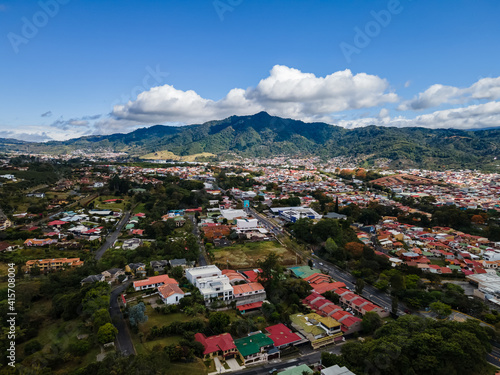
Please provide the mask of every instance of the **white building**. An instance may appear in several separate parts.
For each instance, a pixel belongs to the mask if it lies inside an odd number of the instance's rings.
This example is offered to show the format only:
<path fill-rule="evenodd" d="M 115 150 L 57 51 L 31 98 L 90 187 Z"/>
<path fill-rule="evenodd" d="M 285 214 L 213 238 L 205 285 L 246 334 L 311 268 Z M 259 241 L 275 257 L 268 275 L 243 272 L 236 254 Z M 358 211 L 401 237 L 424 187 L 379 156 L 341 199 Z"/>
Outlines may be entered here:
<path fill-rule="evenodd" d="M 483 254 L 483 259 L 486 261 L 495 261 L 500 260 L 500 250 L 495 250 L 491 251 L 488 251 Z"/>
<path fill-rule="evenodd" d="M 199 288 L 198 280 L 203 278 L 221 276 L 222 274 L 221 270 L 217 266 L 213 265 L 190 268 L 186 270 L 186 277 L 190 283 Z"/>
<path fill-rule="evenodd" d="M 232 300 L 234 297 L 233 291 L 233 287 L 230 282 L 229 278 L 225 275 L 218 276 L 213 276 L 205 278 L 201 278 L 196 280 L 197 286 L 206 301 L 211 300 L 217 300 L 215 299 L 226 301 Z"/>
<path fill-rule="evenodd" d="M 234 220 L 236 218 L 243 218 L 247 217 L 247 215 L 245 211 L 240 209 L 222 209 L 220 211 L 223 217 L 230 221 Z"/>
<path fill-rule="evenodd" d="M 282 218 L 287 221 L 295 223 L 298 219 L 307 218 L 315 220 L 321 220 L 322 216 L 309 207 L 277 207 L 269 209 L 275 214 L 277 214 Z"/>
<path fill-rule="evenodd" d="M 181 298 L 182 299 L 185 295 L 185 293 L 181 290 L 177 284 L 165 284 L 167 285 L 159 286 L 158 288 L 158 292 L 163 302 L 164 303 L 168 305 L 174 304 L 178 304 Z"/>
<path fill-rule="evenodd" d="M 236 225 L 238 230 L 254 230 L 258 228 L 258 220 L 256 219 L 237 219 L 236 221 Z"/>

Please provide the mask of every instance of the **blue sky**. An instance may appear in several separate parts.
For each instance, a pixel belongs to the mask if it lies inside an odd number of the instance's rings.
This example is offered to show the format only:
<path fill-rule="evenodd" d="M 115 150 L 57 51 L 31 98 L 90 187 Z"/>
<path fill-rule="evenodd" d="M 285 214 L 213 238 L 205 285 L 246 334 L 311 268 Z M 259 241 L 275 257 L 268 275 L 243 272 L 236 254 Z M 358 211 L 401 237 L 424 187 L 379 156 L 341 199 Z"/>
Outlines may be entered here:
<path fill-rule="evenodd" d="M 332 0 L 224 0 L 110 1 L 78 0 L 0 1 L 0 136 L 31 140 L 64 139 L 81 135 L 125 132 L 155 124 L 189 124 L 265 110 L 272 114 L 309 121 L 322 121 L 346 127 L 369 125 L 474 128 L 500 126 L 500 21 L 500 2 L 493 0 L 386 0 L 382 1 Z"/>

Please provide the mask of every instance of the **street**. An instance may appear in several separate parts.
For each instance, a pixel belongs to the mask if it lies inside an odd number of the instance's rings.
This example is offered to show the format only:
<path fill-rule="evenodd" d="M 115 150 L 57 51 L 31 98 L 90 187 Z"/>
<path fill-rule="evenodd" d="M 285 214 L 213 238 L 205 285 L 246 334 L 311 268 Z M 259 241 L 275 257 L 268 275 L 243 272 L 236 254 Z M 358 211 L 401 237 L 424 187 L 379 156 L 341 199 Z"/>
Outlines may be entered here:
<path fill-rule="evenodd" d="M 124 320 L 118 303 L 118 299 L 123 292 L 125 291 L 132 281 L 129 281 L 119 286 L 111 292 L 110 299 L 110 313 L 112 321 L 115 326 L 118 330 L 118 333 L 116 339 L 117 344 L 117 348 L 123 355 L 128 356 L 126 355 L 136 354 L 133 343 L 131 339 L 129 330 L 127 324 Z"/>
<path fill-rule="evenodd" d="M 349 289 L 354 290 L 356 279 L 349 273 L 340 269 L 334 265 L 314 255 L 308 255 L 305 260 L 306 261 L 310 259 L 313 261 L 313 267 L 317 268 L 327 273 L 335 279 L 335 280 L 344 282 Z M 381 291 L 370 285 L 365 285 L 362 295 L 365 299 L 373 302 L 383 308 L 387 308 L 388 312 L 392 310 L 392 300 L 391 296 Z M 252 208 L 248 210 L 268 229 L 276 236 L 282 234 L 282 230 Z M 404 306 L 399 303 L 398 310 L 398 315 L 404 314 Z"/>
<path fill-rule="evenodd" d="M 127 212 L 126 211 L 117 225 L 115 230 L 112 234 L 107 236 L 106 240 L 95 254 L 95 258 L 96 260 L 100 260 L 104 254 L 107 249 L 112 246 L 117 239 L 121 231 L 130 218 L 131 213 L 132 212 L 128 211 Z"/>
<path fill-rule="evenodd" d="M 193 228 L 192 233 L 197 237 L 199 245 L 200 251 L 198 262 L 198 266 L 205 266 L 207 265 L 207 261 L 205 255 L 205 248 L 200 236 L 199 229 L 197 225 L 197 221 L 195 216 L 188 215 L 193 224 Z"/>

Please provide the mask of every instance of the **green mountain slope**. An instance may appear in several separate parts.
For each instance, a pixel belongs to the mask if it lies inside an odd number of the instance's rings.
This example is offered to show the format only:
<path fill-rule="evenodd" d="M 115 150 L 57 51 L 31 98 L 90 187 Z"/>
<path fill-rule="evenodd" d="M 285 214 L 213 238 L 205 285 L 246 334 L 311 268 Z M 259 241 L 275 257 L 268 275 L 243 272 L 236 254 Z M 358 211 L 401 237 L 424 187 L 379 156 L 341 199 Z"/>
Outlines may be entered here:
<path fill-rule="evenodd" d="M 135 156 L 166 150 L 180 156 L 196 154 L 206 152 L 218 155 L 231 152 L 246 156 L 257 156 L 264 157 L 282 154 L 309 156 L 316 155 L 324 157 L 347 156 L 365 157 L 368 163 L 377 158 L 391 158 L 394 166 L 406 167 L 410 166 L 432 168 L 496 168 L 494 158 L 498 156 L 500 144 L 500 128 L 475 131 L 464 131 L 451 129 L 395 128 L 371 126 L 349 130 L 323 123 L 309 123 L 277 117 L 262 112 L 251 116 L 233 116 L 220 121 L 213 121 L 198 125 L 175 127 L 157 125 L 149 128 L 143 128 L 127 134 L 85 137 L 61 142 L 29 143 L 30 152 L 68 152 L 76 149 L 125 151 Z M 27 147 L 25 143 L 10 145 L 19 150 Z"/>

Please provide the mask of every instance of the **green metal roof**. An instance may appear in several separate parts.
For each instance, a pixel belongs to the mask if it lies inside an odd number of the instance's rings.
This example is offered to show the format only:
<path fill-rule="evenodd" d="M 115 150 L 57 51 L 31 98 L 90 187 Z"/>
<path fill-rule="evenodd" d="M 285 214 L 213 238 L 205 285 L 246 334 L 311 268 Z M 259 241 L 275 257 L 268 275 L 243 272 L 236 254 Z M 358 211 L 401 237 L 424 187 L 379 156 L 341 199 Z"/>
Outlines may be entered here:
<path fill-rule="evenodd" d="M 269 337 L 262 333 L 258 333 L 253 335 L 239 339 L 233 341 L 241 355 L 245 357 L 256 353 L 260 352 L 261 348 L 270 345 L 274 345 L 273 340 L 269 338 Z"/>
<path fill-rule="evenodd" d="M 313 372 L 307 365 L 303 364 L 302 364 L 299 366 L 293 367 L 279 373 L 281 375 L 302 375 L 304 371 L 305 372 L 309 374 L 313 374 Z"/>
<path fill-rule="evenodd" d="M 321 273 L 321 270 L 317 269 L 312 269 L 308 266 L 300 266 L 296 267 L 289 268 L 295 275 L 296 276 L 303 279 L 308 277 L 316 273 Z"/>

